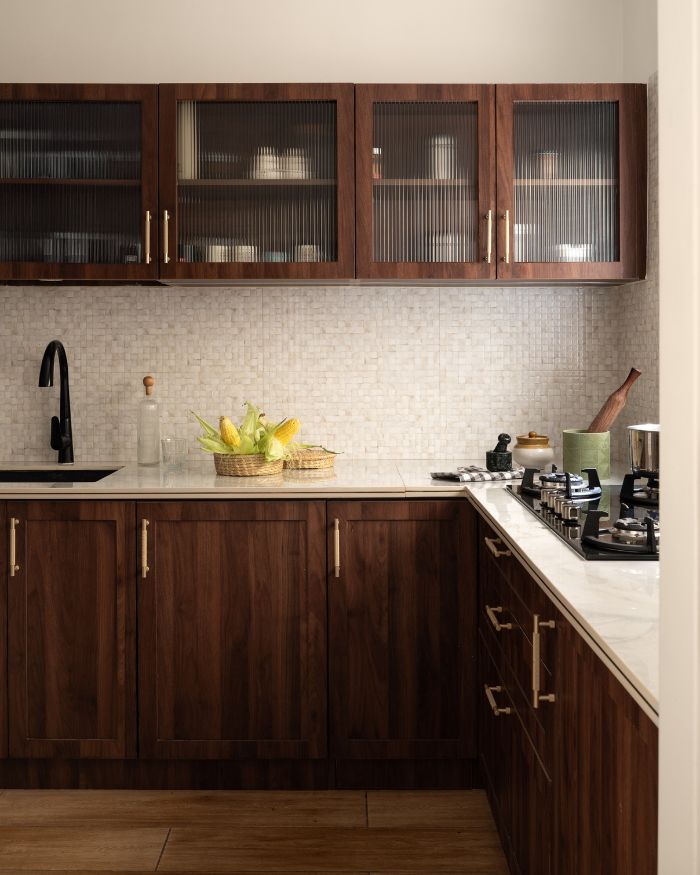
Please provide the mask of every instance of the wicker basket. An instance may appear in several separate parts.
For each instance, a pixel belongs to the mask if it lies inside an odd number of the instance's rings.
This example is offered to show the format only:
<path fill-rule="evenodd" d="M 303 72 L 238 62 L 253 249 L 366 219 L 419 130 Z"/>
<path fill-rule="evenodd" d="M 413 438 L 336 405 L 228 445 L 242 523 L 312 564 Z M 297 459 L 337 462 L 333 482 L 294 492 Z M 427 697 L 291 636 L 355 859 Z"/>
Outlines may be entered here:
<path fill-rule="evenodd" d="M 214 453 L 215 470 L 218 475 L 231 476 L 256 476 L 278 474 L 283 470 L 283 460 L 278 460 L 267 462 L 263 454 L 234 455 Z"/>
<path fill-rule="evenodd" d="M 335 458 L 335 454 L 319 449 L 301 449 L 290 453 L 288 457 L 284 462 L 285 469 L 324 469 L 333 467 Z"/>

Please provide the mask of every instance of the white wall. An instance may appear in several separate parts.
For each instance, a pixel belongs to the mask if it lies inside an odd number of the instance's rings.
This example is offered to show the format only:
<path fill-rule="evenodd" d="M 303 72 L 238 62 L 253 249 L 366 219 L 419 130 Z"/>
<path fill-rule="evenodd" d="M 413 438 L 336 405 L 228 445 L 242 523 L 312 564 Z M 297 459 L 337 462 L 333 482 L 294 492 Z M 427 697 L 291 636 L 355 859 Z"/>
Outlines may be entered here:
<path fill-rule="evenodd" d="M 700 468 L 688 458 L 687 447 L 696 447 L 700 430 L 700 91 L 700 0 L 676 0 L 659 5 L 660 252 L 661 330 L 661 418 L 664 433 L 661 462 L 664 494 L 664 540 L 661 558 L 662 590 L 661 606 L 660 843 L 660 875 L 696 875 L 700 870 L 700 538 Z"/>
<path fill-rule="evenodd" d="M 617 81 L 622 77 L 621 25 L 623 0 L 448 0 L 266 0 L 121 0 L 117 4 L 89 0 L 4 0 L 0 24 L 0 82 L 241 82 L 308 81 L 392 82 Z"/>
<path fill-rule="evenodd" d="M 622 0 L 622 22 L 623 32 L 622 37 L 623 55 L 622 73 L 624 81 L 637 82 L 645 82 L 658 70 L 657 31 L 657 0 Z"/>

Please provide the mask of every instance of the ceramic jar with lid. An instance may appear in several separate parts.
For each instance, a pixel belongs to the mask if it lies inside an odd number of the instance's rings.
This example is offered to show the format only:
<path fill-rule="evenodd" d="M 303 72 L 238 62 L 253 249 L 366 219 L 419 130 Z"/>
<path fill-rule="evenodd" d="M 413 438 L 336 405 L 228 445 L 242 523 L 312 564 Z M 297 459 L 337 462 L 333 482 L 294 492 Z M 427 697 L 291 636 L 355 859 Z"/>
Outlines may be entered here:
<path fill-rule="evenodd" d="M 554 460 L 554 450 L 550 447 L 548 436 L 532 431 L 525 435 L 517 436 L 517 442 L 512 452 L 514 461 L 518 464 L 528 468 L 542 469 Z"/>

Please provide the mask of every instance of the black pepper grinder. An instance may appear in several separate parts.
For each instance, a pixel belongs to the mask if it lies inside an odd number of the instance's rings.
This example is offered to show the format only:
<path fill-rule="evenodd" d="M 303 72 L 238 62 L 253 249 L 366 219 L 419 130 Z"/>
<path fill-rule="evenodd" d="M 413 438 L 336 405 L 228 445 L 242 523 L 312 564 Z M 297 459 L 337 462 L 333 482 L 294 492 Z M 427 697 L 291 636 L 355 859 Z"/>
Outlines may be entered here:
<path fill-rule="evenodd" d="M 488 471 L 497 472 L 512 471 L 512 454 L 507 448 L 511 440 L 510 434 L 502 433 L 498 435 L 498 441 L 493 451 L 486 451 L 486 466 Z"/>

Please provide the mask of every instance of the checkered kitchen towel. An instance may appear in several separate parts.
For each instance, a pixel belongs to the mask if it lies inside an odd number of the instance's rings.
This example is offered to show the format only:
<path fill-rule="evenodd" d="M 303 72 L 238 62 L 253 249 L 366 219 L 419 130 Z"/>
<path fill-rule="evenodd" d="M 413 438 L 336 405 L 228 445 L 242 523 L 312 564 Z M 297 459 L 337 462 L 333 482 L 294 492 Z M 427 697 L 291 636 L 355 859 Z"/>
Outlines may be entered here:
<path fill-rule="evenodd" d="M 522 479 L 525 470 L 524 467 L 518 467 L 510 471 L 504 472 L 491 472 L 486 469 L 475 465 L 469 466 L 461 466 L 457 468 L 456 472 L 435 472 L 430 474 L 433 479 L 441 479 L 454 481 L 467 482 L 509 480 Z"/>

